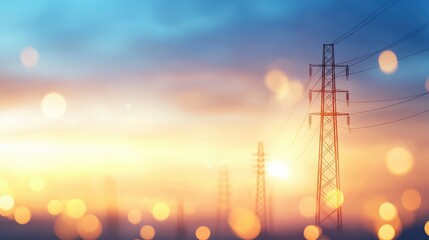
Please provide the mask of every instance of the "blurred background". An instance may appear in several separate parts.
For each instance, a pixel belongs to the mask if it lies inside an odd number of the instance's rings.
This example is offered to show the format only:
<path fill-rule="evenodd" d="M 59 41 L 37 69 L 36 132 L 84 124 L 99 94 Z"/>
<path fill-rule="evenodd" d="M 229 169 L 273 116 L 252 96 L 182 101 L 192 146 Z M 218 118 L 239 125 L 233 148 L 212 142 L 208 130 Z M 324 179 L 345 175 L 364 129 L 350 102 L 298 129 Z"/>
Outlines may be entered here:
<path fill-rule="evenodd" d="M 261 233 L 261 223 L 255 214 L 258 141 L 265 142 L 267 237 L 259 239 L 328 239 L 315 224 L 319 117 L 313 117 L 311 129 L 308 125 L 308 112 L 320 111 L 320 99 L 315 94 L 309 106 L 307 90 L 320 88 L 317 79 L 321 73 L 313 69 L 314 80 L 308 78 L 308 64 L 321 64 L 322 44 L 331 42 L 383 6 L 381 1 L 280 1 L 191 1 L 183 2 L 157 1 L 36 1 L 2 1 L 0 11 L 0 213 L 0 237 L 7 239 L 253 239 Z M 352 60 L 349 80 L 338 76 L 336 87 L 350 91 L 350 107 L 345 103 L 345 96 L 338 96 L 338 111 L 351 113 L 351 134 L 347 129 L 346 119 L 338 118 L 343 224 L 347 239 L 426 239 L 429 234 L 429 196 L 427 174 L 429 169 L 428 128 L 429 55 L 428 0 L 411 1 L 397 0 L 363 28 L 335 46 L 336 62 Z"/>

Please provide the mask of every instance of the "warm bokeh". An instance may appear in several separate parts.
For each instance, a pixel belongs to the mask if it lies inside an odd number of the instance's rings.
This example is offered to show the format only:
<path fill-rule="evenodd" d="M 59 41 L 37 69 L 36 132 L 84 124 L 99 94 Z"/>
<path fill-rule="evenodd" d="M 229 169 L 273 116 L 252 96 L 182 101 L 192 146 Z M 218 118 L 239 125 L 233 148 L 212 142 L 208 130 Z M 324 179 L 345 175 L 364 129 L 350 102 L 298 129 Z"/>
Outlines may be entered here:
<path fill-rule="evenodd" d="M 307 90 L 320 88 L 321 71 L 315 67 L 308 83 L 308 64 L 321 64 L 323 43 L 329 43 L 369 15 L 382 4 L 375 1 L 229 1 L 172 3 L 161 1 L 118 2 L 92 1 L 13 1 L 1 3 L 0 14 L 0 238 L 23 239 L 39 236 L 44 239 L 173 239 L 177 236 L 192 239 L 212 239 L 222 234 L 248 240 L 263 234 L 264 220 L 255 215 L 256 191 L 256 154 L 259 140 L 265 143 L 267 227 L 271 239 L 302 238 L 310 239 L 327 238 L 323 230 L 315 225 L 319 117 L 313 114 L 310 127 L 308 114 L 320 111 L 320 94 L 313 92 L 309 106 Z M 341 189 L 334 189 L 323 199 L 331 209 L 342 208 L 345 233 L 358 233 L 357 238 L 393 239 L 402 236 L 429 237 L 429 196 L 427 174 L 429 170 L 428 126 L 429 78 L 427 45 L 429 38 L 427 27 L 400 44 L 390 45 L 428 22 L 429 1 L 412 1 L 397 1 L 372 22 L 335 46 L 336 62 L 350 64 L 350 79 L 346 82 L 344 70 L 337 69 L 337 88 L 350 91 L 350 103 L 346 103 L 346 94 L 337 93 L 338 111 L 350 113 L 351 133 L 347 129 L 347 118 L 338 117 Z M 224 168 L 229 174 L 221 175 Z"/>

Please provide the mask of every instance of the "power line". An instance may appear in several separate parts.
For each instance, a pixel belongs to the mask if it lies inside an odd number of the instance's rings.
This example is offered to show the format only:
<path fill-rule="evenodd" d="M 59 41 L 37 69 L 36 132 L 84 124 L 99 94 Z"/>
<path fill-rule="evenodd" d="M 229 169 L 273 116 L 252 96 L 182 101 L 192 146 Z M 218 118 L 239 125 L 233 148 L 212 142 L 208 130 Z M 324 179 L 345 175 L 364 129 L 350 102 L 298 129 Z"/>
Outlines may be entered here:
<path fill-rule="evenodd" d="M 295 103 L 292 110 L 291 114 L 288 117 L 285 122 L 280 129 L 266 144 L 266 146 L 267 146 L 273 143 L 281 134 L 287 126 L 289 123 L 297 108 L 299 99 L 301 99 L 305 93 L 314 77 L 315 76 L 319 73 L 320 69 L 318 69 L 318 71 L 306 81 L 303 92 L 302 93 L 299 98 Z M 321 77 L 320 77 L 318 81 L 320 81 Z"/>
<path fill-rule="evenodd" d="M 411 57 L 426 51 L 429 50 L 429 47 L 423 49 L 413 53 L 397 59 L 397 60 L 387 63 L 386 64 L 392 63 L 395 62 L 400 62 L 398 61 L 403 60 Z M 364 72 L 375 69 L 380 67 L 380 65 L 376 65 L 378 66 L 375 66 L 368 68 L 349 73 L 349 75 L 352 75 Z M 345 73 L 344 75 L 340 75 L 339 77 L 346 76 Z M 383 66 L 382 64 L 381 66 Z"/>
<path fill-rule="evenodd" d="M 425 95 L 429 94 L 429 92 L 427 92 L 421 95 L 416 96 L 400 102 L 384 106 L 367 110 L 355 112 L 348 113 L 351 115 L 354 114 L 359 114 L 371 112 L 380 110 L 388 108 L 402 104 L 406 103 L 419 98 Z"/>
<path fill-rule="evenodd" d="M 429 93 L 427 92 L 423 92 L 425 93 L 421 93 L 407 96 L 395 98 L 383 99 L 376 100 L 372 100 L 354 101 L 349 101 L 347 102 L 355 104 L 368 103 L 372 103 L 383 102 L 399 100 L 406 99 L 414 97 L 424 95 Z M 347 101 L 337 99 L 337 101 L 344 102 L 346 102 Z"/>
<path fill-rule="evenodd" d="M 425 113 L 429 112 L 429 109 L 427 109 L 425 110 L 412 115 L 398 119 L 393 120 L 386 122 L 370 125 L 358 127 L 350 128 L 351 130 L 362 129 L 371 128 L 386 125 L 394 123 L 405 120 L 415 117 L 416 117 Z M 341 127 L 344 128 L 346 127 Z"/>
<path fill-rule="evenodd" d="M 364 61 L 369 58 L 385 50 L 395 47 L 412 38 L 416 36 L 429 28 L 429 22 L 415 30 L 411 32 L 394 42 L 380 49 L 370 53 L 363 55 L 362 56 L 353 58 L 353 59 L 341 62 L 340 64 L 344 64 L 352 62 L 354 62 L 349 66 L 353 66 L 359 63 Z M 353 61 L 358 61 L 356 62 Z"/>
<path fill-rule="evenodd" d="M 371 14 L 352 28 L 332 42 L 332 44 L 337 44 L 341 42 L 371 22 L 387 10 L 397 2 L 399 0 L 387 0 L 386 2 L 377 9 Z"/>

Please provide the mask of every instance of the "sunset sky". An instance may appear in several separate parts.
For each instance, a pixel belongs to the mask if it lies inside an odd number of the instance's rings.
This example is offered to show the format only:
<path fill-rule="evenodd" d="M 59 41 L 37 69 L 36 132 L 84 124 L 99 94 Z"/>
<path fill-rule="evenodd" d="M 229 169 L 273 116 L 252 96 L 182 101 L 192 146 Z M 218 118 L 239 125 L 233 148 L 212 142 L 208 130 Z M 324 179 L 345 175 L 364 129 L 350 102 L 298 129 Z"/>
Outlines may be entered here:
<path fill-rule="evenodd" d="M 308 126 L 307 112 L 320 111 L 320 98 L 313 96 L 314 103 L 309 111 L 308 95 L 305 86 L 308 77 L 308 64 L 321 64 L 323 44 L 332 42 L 376 10 L 385 1 L 281 1 L 190 1 L 179 3 L 168 1 L 59 1 L 38 0 L 1 2 L 0 16 L 0 193 L 15 198 L 15 206 L 26 206 L 33 214 L 33 219 L 48 217 L 47 204 L 52 200 L 83 199 L 89 213 L 102 214 L 106 211 L 106 178 L 115 180 L 120 217 L 126 220 L 128 212 L 134 209 L 141 211 L 144 221 L 162 227 L 164 223 L 155 221 L 149 212 L 156 203 L 165 202 L 173 212 L 164 225 L 174 225 L 178 200 L 182 198 L 189 211 L 190 232 L 201 218 L 203 224 L 212 228 L 216 214 L 217 185 L 219 170 L 226 165 L 229 169 L 232 207 L 242 206 L 253 210 L 256 185 L 255 157 L 258 141 L 264 141 L 267 154 L 267 193 L 272 205 L 272 231 L 280 235 L 289 231 L 302 231 L 306 225 L 314 223 L 314 215 L 302 213 L 303 199 L 312 204 L 316 194 L 318 143 L 318 117 L 312 117 L 312 127 Z M 364 229 L 376 236 L 379 222 L 377 208 L 373 212 L 368 206 L 389 202 L 397 207 L 403 229 L 428 220 L 429 200 L 427 173 L 429 169 L 428 126 L 429 112 L 409 119 L 377 127 L 346 130 L 347 118 L 339 118 L 339 144 L 344 223 L 346 229 Z M 351 128 L 357 128 L 392 121 L 419 113 L 429 108 L 429 96 L 425 95 L 403 104 L 367 113 L 357 113 L 401 102 L 357 103 L 352 102 L 398 98 L 429 92 L 429 28 L 390 50 L 400 61 L 390 74 L 379 65 L 379 54 L 351 67 L 349 82 L 343 77 L 337 78 L 337 87 L 350 91 L 350 106 L 338 101 L 338 111 L 351 113 Z M 366 26 L 335 46 L 336 62 L 343 62 L 381 49 L 429 23 L 429 2 L 422 0 L 411 1 L 399 0 Z M 406 189 L 415 189 L 421 196 L 421 205 L 415 212 L 405 209 L 401 197 Z M 399 167 L 406 171 L 398 173 L 389 163 L 389 154 L 400 155 L 408 161 Z M 316 77 L 309 87 L 320 88 L 316 81 L 320 74 L 313 70 Z M 132 236 L 139 237 L 137 225 Z M 338 94 L 338 100 L 345 100 L 345 95 Z"/>

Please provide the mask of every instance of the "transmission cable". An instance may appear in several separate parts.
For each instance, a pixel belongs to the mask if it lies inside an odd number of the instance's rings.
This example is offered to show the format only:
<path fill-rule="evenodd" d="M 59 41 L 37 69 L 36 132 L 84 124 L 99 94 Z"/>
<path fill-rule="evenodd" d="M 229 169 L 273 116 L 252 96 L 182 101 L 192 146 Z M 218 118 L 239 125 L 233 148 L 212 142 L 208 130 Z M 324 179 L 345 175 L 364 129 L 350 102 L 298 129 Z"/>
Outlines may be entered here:
<path fill-rule="evenodd" d="M 395 98 L 383 99 L 376 100 L 372 100 L 354 101 L 348 101 L 349 103 L 356 104 L 376 103 L 381 102 L 395 101 L 398 100 L 406 99 L 414 97 L 424 95 L 429 93 L 427 92 L 423 92 L 425 93 L 421 93 L 407 96 Z M 348 102 L 346 101 L 337 99 L 337 101 L 344 102 Z"/>
<path fill-rule="evenodd" d="M 305 93 L 314 77 L 315 76 L 319 73 L 320 69 L 320 67 L 313 76 L 309 78 L 305 84 L 304 89 L 298 100 L 296 101 L 294 105 L 291 113 L 288 117 L 283 125 L 280 129 L 266 144 L 266 146 L 267 146 L 273 143 L 281 134 L 288 124 L 295 112 L 297 108 L 299 99 L 301 99 Z M 319 79 L 317 82 L 319 82 L 321 78 L 321 75 Z"/>
<path fill-rule="evenodd" d="M 425 110 L 412 115 L 397 119 L 381 123 L 370 125 L 363 126 L 351 128 L 348 129 L 354 130 L 359 129 L 363 129 L 376 127 L 390 124 L 405 120 L 415 117 L 416 117 L 425 113 L 429 112 L 429 108 Z M 344 128 L 346 127 L 342 127 L 340 128 Z"/>
<path fill-rule="evenodd" d="M 416 96 L 405 100 L 400 102 L 384 106 L 367 110 L 355 112 L 348 113 L 351 115 L 366 113 L 380 110 L 388 108 L 402 104 L 406 103 L 424 96 L 428 94 L 429 94 L 429 92 L 426 92 L 426 93 L 419 95 Z"/>
<path fill-rule="evenodd" d="M 333 44 L 337 44 L 341 42 L 371 22 L 387 10 L 397 2 L 399 0 L 387 0 L 386 2 L 382 4 L 379 8 L 367 17 L 345 33 L 332 42 Z"/>
<path fill-rule="evenodd" d="M 429 28 L 429 22 L 415 30 L 411 32 L 394 42 L 380 49 L 370 53 L 363 55 L 362 56 L 353 58 L 353 59 L 341 62 L 338 64 L 344 64 L 348 63 L 353 62 L 350 66 L 353 66 L 359 63 L 364 61 L 369 58 L 385 50 L 393 48 L 414 37 L 423 32 Z"/>

